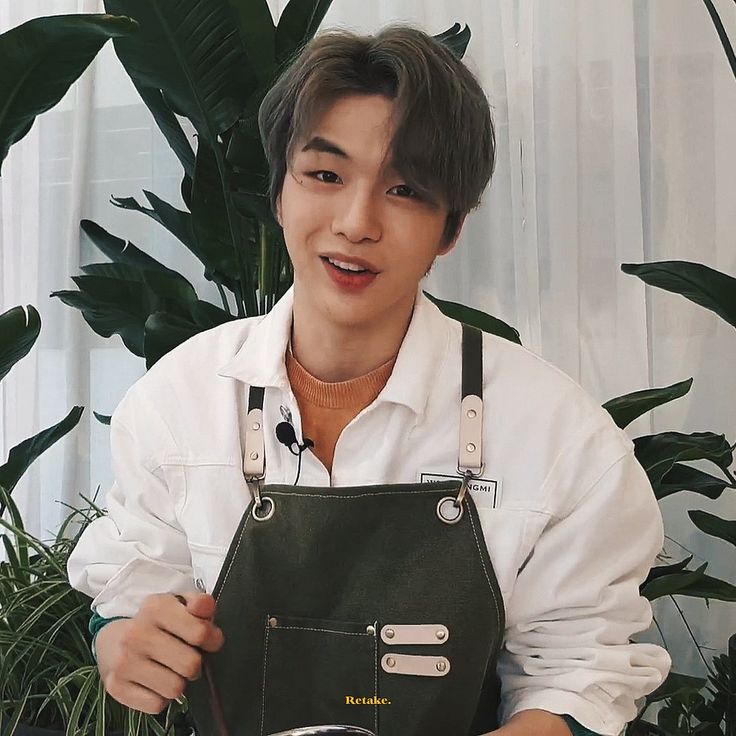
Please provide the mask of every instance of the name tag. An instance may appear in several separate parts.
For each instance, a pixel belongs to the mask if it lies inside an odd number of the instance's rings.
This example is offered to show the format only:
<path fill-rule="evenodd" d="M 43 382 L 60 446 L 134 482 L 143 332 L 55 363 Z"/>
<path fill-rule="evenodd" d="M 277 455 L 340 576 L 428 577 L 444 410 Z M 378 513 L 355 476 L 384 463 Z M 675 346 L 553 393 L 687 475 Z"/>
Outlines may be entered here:
<path fill-rule="evenodd" d="M 468 484 L 468 488 L 472 493 L 475 504 L 481 508 L 496 508 L 500 505 L 501 489 L 500 481 L 486 478 L 472 478 Z M 448 480 L 457 480 L 461 477 L 456 474 L 452 475 L 426 472 L 420 473 L 420 482 L 425 483 L 436 483 Z"/>

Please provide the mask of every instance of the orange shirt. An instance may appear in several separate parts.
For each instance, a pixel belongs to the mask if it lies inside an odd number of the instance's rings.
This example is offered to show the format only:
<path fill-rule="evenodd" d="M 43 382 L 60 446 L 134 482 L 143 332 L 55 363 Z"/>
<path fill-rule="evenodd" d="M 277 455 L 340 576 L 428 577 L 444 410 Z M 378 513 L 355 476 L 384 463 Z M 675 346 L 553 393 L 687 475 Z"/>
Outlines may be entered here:
<path fill-rule="evenodd" d="M 287 375 L 298 404 L 302 421 L 302 435 L 313 440 L 315 444 L 312 450 L 330 473 L 336 444 L 343 429 L 361 410 L 373 402 L 385 385 L 392 371 L 396 359 L 396 355 L 369 373 L 350 380 L 339 382 L 324 382 L 311 375 L 294 357 L 289 346 L 286 356 Z"/>

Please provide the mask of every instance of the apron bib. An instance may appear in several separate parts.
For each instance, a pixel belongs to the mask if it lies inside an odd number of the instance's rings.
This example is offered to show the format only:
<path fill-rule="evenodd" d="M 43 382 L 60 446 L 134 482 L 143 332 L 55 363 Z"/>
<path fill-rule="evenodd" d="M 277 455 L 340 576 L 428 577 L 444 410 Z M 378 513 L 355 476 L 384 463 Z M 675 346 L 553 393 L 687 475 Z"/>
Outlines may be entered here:
<path fill-rule="evenodd" d="M 266 736 L 280 731 L 319 724 L 351 724 L 383 736 L 472 736 L 496 729 L 500 690 L 495 666 L 505 627 L 503 602 L 472 497 L 467 491 L 467 480 L 482 473 L 482 333 L 463 324 L 463 395 L 458 480 L 430 483 L 334 487 L 263 485 L 263 388 L 250 387 L 244 470 L 254 497 L 242 516 L 212 593 L 218 605 L 214 621 L 223 631 L 227 642 L 218 653 L 204 653 L 203 678 L 187 684 L 186 695 L 198 736 Z"/>

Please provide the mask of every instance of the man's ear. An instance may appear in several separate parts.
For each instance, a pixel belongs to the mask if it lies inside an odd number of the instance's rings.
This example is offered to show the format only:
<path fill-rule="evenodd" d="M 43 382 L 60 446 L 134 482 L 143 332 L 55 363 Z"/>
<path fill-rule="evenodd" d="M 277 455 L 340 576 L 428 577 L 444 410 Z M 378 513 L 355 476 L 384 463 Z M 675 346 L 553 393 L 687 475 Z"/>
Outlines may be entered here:
<path fill-rule="evenodd" d="M 437 255 L 444 255 L 450 252 L 456 245 L 462 231 L 467 215 L 467 214 L 463 215 L 459 221 L 455 237 L 448 244 L 440 246 Z"/>

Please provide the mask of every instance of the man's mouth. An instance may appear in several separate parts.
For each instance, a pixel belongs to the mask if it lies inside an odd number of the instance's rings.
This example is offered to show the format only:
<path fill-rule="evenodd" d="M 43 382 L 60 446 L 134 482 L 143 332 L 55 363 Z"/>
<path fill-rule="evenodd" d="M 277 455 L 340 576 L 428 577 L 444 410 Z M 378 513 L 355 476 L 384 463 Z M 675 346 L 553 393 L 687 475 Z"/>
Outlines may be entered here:
<path fill-rule="evenodd" d="M 322 259 L 327 261 L 338 269 L 347 273 L 376 273 L 376 272 L 353 263 L 343 261 L 326 256 L 320 256 Z"/>

